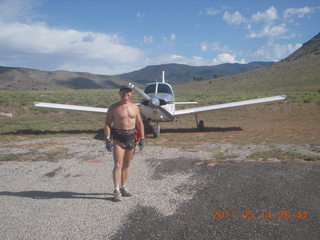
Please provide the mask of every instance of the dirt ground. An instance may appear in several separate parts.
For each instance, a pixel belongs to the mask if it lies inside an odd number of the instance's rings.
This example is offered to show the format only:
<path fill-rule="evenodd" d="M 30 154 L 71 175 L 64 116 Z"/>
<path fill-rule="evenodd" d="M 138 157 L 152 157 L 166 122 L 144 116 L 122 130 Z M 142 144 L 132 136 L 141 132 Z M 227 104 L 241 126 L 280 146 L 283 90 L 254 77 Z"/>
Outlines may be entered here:
<path fill-rule="evenodd" d="M 195 121 L 192 116 L 182 117 L 175 123 L 161 123 L 161 136 L 157 138 L 147 134 L 146 145 L 155 146 L 174 148 L 179 148 L 186 151 L 196 151 L 209 150 L 212 154 L 207 164 L 213 164 L 217 162 L 233 160 L 258 161 L 262 160 L 289 161 L 318 161 L 320 152 L 320 105 L 312 103 L 305 104 L 291 103 L 278 103 L 274 104 L 257 105 L 231 109 L 208 113 L 198 116 L 205 121 L 205 128 L 201 131 L 195 127 Z M 1 161 L 6 161 L 32 159 L 36 161 L 40 159 L 57 160 L 68 153 L 62 139 L 66 137 L 74 137 L 73 139 L 84 137 L 88 139 L 103 141 L 103 129 L 90 129 L 83 131 L 62 131 L 51 131 L 49 135 L 46 131 L 42 132 L 24 131 L 4 135 L 11 138 L 10 142 L 5 140 L 0 141 Z M 54 151 L 41 151 L 49 146 L 40 143 L 32 144 L 32 139 L 47 139 L 53 137 L 61 138 L 62 143 L 54 141 Z M 10 151 L 16 148 L 9 143 L 15 145 L 21 142 L 20 151 Z"/>
<path fill-rule="evenodd" d="M 199 131 L 196 127 L 194 118 L 190 116 L 178 119 L 177 123 L 166 123 L 162 124 L 161 137 L 158 139 L 149 138 L 148 142 L 152 144 L 189 147 L 193 145 L 197 145 L 209 143 L 258 144 L 309 144 L 320 145 L 320 105 L 315 103 L 304 104 L 300 103 L 280 103 L 278 104 L 254 105 L 241 108 L 228 109 L 204 114 L 199 117 L 204 120 L 205 128 L 203 131 Z"/>

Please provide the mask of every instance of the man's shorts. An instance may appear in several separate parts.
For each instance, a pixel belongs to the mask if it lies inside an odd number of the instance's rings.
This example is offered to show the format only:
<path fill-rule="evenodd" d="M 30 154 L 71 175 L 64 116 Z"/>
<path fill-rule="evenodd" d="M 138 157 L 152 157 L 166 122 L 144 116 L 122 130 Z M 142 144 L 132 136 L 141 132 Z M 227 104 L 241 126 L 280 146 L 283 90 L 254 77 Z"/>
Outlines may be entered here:
<path fill-rule="evenodd" d="M 118 129 L 112 128 L 111 130 L 111 134 L 115 144 L 119 146 L 123 149 L 131 149 L 135 148 L 136 145 L 137 133 L 135 129 L 125 130 Z"/>

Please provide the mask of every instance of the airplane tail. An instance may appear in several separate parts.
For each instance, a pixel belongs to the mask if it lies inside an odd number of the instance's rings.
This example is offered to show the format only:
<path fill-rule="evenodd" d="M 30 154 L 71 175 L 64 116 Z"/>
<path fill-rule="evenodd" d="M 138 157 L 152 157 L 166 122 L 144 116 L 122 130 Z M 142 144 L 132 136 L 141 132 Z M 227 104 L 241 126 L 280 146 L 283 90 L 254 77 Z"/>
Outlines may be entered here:
<path fill-rule="evenodd" d="M 166 71 L 162 70 L 162 83 L 165 83 L 165 72 Z"/>

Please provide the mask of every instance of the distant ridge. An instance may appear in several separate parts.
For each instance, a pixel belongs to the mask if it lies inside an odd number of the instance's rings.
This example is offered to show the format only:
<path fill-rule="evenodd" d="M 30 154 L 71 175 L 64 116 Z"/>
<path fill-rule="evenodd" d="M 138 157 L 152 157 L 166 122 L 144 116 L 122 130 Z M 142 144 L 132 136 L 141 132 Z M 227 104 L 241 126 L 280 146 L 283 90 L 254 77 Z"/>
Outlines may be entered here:
<path fill-rule="evenodd" d="M 143 83 L 152 82 L 158 80 L 160 81 L 162 76 L 161 71 L 166 70 L 166 79 L 168 79 L 171 84 L 184 83 L 190 81 L 194 78 L 206 79 L 214 77 L 231 75 L 266 66 L 271 64 L 274 62 L 254 62 L 247 64 L 223 64 L 215 66 L 207 66 L 197 67 L 180 64 L 170 64 L 149 66 L 135 72 L 112 76 L 65 71 L 55 71 L 51 72 L 25 68 L 5 67 L 0 67 L 0 89 L 9 90 L 47 90 L 70 89 L 87 89 L 110 88 L 116 88 L 130 81 L 138 83 Z"/>
<path fill-rule="evenodd" d="M 23 68 L 0 67 L 0 89 L 9 90 L 48 90 L 71 89 L 86 89 L 109 88 L 114 88 L 118 87 L 123 84 L 125 84 L 123 80 L 116 77 L 104 75 L 99 75 L 87 73 L 81 73 L 66 71 L 56 71 L 50 72 L 37 70 L 33 69 Z"/>
<path fill-rule="evenodd" d="M 230 63 L 222 64 L 214 66 L 192 66 L 181 64 L 172 64 L 154 65 L 148 66 L 140 70 L 129 73 L 118 75 L 117 76 L 124 79 L 128 81 L 132 81 L 145 84 L 145 83 L 157 81 L 161 81 L 162 75 L 161 73 L 164 69 L 166 73 L 166 79 L 172 84 L 184 83 L 193 80 L 194 78 L 205 79 L 209 79 L 214 77 L 218 77 L 232 75 L 243 72 L 263 67 L 268 66 L 275 62 L 252 62 L 247 64 Z"/>

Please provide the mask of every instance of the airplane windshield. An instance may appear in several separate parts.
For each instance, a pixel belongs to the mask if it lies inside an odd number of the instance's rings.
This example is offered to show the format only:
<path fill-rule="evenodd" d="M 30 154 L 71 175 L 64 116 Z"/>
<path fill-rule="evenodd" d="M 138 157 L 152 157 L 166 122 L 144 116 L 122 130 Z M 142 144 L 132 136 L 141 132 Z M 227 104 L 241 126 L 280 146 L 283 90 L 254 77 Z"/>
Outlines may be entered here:
<path fill-rule="evenodd" d="M 152 84 L 148 85 L 144 91 L 146 94 L 153 93 L 155 93 L 156 89 L 156 84 Z"/>
<path fill-rule="evenodd" d="M 172 93 L 171 89 L 168 85 L 164 84 L 158 84 L 158 93 L 166 93 L 172 95 Z"/>
<path fill-rule="evenodd" d="M 159 84 L 151 84 L 147 85 L 147 86 L 144 91 L 146 94 L 159 93 L 164 93 L 168 94 L 173 95 L 172 89 L 171 89 L 169 85 L 161 83 L 157 83 Z"/>

